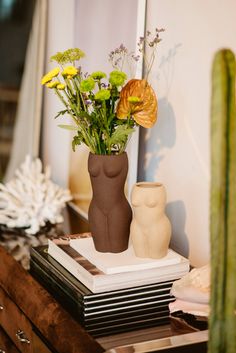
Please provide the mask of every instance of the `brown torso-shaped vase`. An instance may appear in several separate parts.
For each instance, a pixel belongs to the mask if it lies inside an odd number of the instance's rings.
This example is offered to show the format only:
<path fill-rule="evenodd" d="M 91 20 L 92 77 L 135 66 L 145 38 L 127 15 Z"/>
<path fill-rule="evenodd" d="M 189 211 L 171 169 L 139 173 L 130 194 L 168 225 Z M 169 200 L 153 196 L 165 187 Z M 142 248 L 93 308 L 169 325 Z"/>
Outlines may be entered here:
<path fill-rule="evenodd" d="M 128 170 L 128 161 L 127 154 L 123 153 L 119 155 L 95 155 L 90 153 L 88 161 L 88 168 L 92 185 L 93 195 L 88 214 L 90 227 L 96 250 L 102 252 L 109 252 L 116 253 L 121 252 L 127 249 L 128 245 L 131 219 L 132 219 L 132 210 L 124 194 L 124 186 Z"/>

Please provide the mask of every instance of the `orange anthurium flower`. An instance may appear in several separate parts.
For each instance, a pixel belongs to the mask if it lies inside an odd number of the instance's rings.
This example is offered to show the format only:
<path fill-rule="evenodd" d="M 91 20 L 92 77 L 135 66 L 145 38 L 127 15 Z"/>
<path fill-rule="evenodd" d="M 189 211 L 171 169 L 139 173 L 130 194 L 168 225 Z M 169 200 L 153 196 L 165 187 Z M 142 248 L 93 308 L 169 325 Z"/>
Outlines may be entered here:
<path fill-rule="evenodd" d="M 156 95 L 154 91 L 147 81 L 143 79 L 132 79 L 122 88 L 120 95 L 120 99 L 117 108 L 117 117 L 120 119 L 126 119 L 130 114 L 136 122 L 140 125 L 146 128 L 149 128 L 153 126 L 157 119 L 157 100 Z M 136 99 L 128 99 L 132 97 Z"/>

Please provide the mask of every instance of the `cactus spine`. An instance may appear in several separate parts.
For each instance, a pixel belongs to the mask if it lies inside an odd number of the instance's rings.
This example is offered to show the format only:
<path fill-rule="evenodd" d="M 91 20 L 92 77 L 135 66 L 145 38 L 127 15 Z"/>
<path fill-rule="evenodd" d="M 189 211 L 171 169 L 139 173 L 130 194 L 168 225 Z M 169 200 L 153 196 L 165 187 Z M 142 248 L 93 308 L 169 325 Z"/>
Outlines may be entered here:
<path fill-rule="evenodd" d="M 236 118 L 235 95 L 235 57 L 231 50 L 225 49 L 216 53 L 213 64 L 212 77 L 212 95 L 211 118 L 211 210 L 210 215 L 211 251 L 211 296 L 210 333 L 208 349 L 208 353 L 236 353 Z"/>

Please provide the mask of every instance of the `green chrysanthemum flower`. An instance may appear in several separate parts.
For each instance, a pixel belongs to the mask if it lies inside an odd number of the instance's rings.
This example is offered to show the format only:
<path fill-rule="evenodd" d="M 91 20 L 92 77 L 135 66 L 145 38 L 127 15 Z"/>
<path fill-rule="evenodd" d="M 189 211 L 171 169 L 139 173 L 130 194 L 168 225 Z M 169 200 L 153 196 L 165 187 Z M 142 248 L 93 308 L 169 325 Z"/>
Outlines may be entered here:
<path fill-rule="evenodd" d="M 98 91 L 95 95 L 95 100 L 108 100 L 110 98 L 110 94 L 111 95 L 109 90 L 105 89 L 102 89 Z"/>
<path fill-rule="evenodd" d="M 110 73 L 109 82 L 110 82 L 112 86 L 122 86 L 127 78 L 127 76 L 124 72 L 115 70 Z"/>
<path fill-rule="evenodd" d="M 104 72 L 100 71 L 95 71 L 97 72 L 93 72 L 91 75 L 91 77 L 95 79 L 96 80 L 101 80 L 102 78 L 106 78 L 106 74 Z"/>
<path fill-rule="evenodd" d="M 83 80 L 80 84 L 80 88 L 81 92 L 88 92 L 94 89 L 95 85 L 95 82 L 93 78 L 91 77 L 88 78 Z"/>

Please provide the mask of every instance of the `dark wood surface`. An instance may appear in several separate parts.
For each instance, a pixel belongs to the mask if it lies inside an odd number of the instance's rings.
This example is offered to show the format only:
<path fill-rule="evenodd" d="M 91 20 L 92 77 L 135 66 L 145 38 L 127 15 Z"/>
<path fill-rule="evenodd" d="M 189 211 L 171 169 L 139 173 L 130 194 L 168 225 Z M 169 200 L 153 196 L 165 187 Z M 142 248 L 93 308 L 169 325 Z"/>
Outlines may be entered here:
<path fill-rule="evenodd" d="M 70 316 L 36 280 L 14 260 L 12 256 L 6 253 L 6 251 L 0 246 L 0 285 L 14 302 L 51 345 L 55 348 L 58 353 L 99 353 L 105 350 L 76 322 Z"/>
<path fill-rule="evenodd" d="M 0 325 L 0 349 L 8 353 L 19 353 L 19 351 L 16 347 L 12 342 L 8 336 L 5 332 Z"/>

